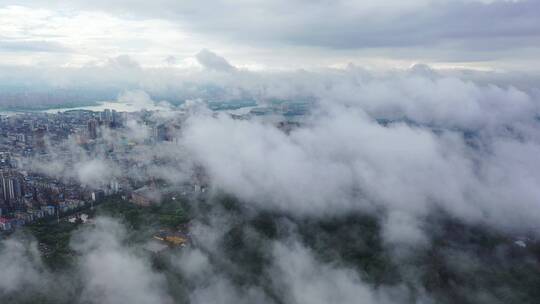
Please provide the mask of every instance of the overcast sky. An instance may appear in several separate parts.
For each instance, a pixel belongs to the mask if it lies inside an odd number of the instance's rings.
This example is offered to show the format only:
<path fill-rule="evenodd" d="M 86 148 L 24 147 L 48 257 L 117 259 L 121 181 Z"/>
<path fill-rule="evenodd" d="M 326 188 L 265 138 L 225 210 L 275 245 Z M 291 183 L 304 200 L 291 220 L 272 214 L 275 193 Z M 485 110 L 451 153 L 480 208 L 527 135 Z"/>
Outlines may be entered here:
<path fill-rule="evenodd" d="M 128 0 L 62 1 L 60 5 L 51 1 L 31 0 L 0 0 L 0 65 L 80 66 L 98 64 L 118 55 L 128 55 L 145 66 L 177 65 L 182 66 L 194 64 L 193 56 L 202 49 L 210 49 L 228 58 L 236 66 L 255 69 L 272 69 L 331 66 L 343 66 L 350 62 L 369 66 L 406 67 L 418 61 L 441 67 L 463 67 L 510 70 L 536 70 L 539 66 L 536 54 L 540 53 L 540 0 L 412 0 L 408 1 L 388 0 L 272 0 L 202 0 L 192 1 L 158 0 L 154 1 Z"/>

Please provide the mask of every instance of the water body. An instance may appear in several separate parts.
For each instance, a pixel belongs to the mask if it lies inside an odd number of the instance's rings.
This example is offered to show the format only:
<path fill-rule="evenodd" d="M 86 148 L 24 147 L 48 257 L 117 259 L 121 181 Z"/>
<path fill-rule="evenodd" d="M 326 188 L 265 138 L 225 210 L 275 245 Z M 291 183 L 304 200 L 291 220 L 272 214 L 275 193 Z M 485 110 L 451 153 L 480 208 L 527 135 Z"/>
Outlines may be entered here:
<path fill-rule="evenodd" d="M 87 110 L 97 112 L 105 111 L 105 109 L 114 110 L 118 112 L 137 112 L 142 110 L 155 111 L 171 111 L 171 107 L 165 104 L 145 102 L 129 102 L 107 101 L 101 101 L 94 105 L 90 106 L 72 107 L 56 108 L 41 110 L 36 110 L 4 111 L 0 111 L 0 115 L 5 116 L 10 116 L 25 113 L 46 113 L 53 114 L 73 110 Z M 225 108 L 216 110 L 222 112 L 239 115 L 246 114 L 252 109 L 257 107 L 256 106 L 248 105 L 241 105 L 243 106 L 234 107 L 230 109 Z"/>
<path fill-rule="evenodd" d="M 113 101 L 102 101 L 96 105 L 90 106 L 86 106 L 70 108 L 61 108 L 49 109 L 41 112 L 52 113 L 64 112 L 70 110 L 86 110 L 98 112 L 104 111 L 105 109 L 114 110 L 121 112 L 135 112 L 143 110 L 156 111 L 167 111 L 171 108 L 157 104 L 147 103 L 125 103 Z"/>
<path fill-rule="evenodd" d="M 94 105 L 90 106 L 72 107 L 56 108 L 41 110 L 34 110 L 6 111 L 0 111 L 0 115 L 5 116 L 10 116 L 18 114 L 27 113 L 49 113 L 51 114 L 73 110 L 86 110 L 98 112 L 104 111 L 105 109 L 114 110 L 121 112 L 135 112 L 143 110 L 156 111 L 170 111 L 169 107 L 157 104 L 149 103 L 146 102 L 142 103 L 133 102 L 128 103 L 113 101 L 102 101 Z"/>

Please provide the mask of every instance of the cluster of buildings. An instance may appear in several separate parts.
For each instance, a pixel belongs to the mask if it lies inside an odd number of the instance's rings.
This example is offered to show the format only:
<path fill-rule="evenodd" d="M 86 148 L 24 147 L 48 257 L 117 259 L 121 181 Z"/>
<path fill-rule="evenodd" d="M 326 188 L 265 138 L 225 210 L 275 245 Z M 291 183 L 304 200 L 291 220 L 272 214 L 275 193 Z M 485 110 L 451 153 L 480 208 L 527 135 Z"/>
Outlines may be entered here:
<path fill-rule="evenodd" d="M 16 168 L 4 169 L 0 171 L 0 230 L 11 230 L 15 228 L 37 220 L 49 217 L 58 217 L 86 207 L 89 204 L 97 200 L 96 195 L 100 195 L 102 192 L 96 190 L 85 188 L 76 183 L 63 183 L 53 178 Z"/>
<path fill-rule="evenodd" d="M 84 146 L 89 146 L 99 140 L 102 128 L 122 128 L 127 118 L 127 114 L 109 110 L 101 112 L 95 112 L 82 110 L 74 110 L 58 113 L 32 112 L 6 116 L 0 116 L 0 230 L 11 230 L 22 225 L 47 217 L 58 217 L 84 207 L 91 202 L 97 200 L 107 194 L 119 192 L 119 186 L 117 182 L 111 180 L 106 189 L 94 189 L 82 186 L 75 180 L 63 180 L 38 172 L 33 172 L 27 165 L 29 158 L 46 163 L 54 156 L 49 155 L 49 147 L 59 145 L 71 137 L 75 138 L 76 142 Z M 65 164 L 70 165 L 70 154 L 66 151 Z"/>
<path fill-rule="evenodd" d="M 97 139 L 99 135 L 100 127 L 105 126 L 113 128 L 121 127 L 125 122 L 127 118 L 127 113 L 108 110 L 101 112 L 95 112 L 83 110 L 73 110 L 59 113 L 33 112 L 0 116 L 0 152 L 8 151 L 15 155 L 29 156 L 38 153 L 45 153 L 47 144 L 50 144 L 64 140 L 71 136 L 75 136 L 84 142 Z"/>
<path fill-rule="evenodd" d="M 140 206 L 149 206 L 161 200 L 160 189 L 152 175 L 156 172 L 156 167 L 168 167 L 172 162 L 177 163 L 179 159 L 170 159 L 157 153 L 149 157 L 143 151 L 152 151 L 156 145 L 176 145 L 182 132 L 182 126 L 186 118 L 186 114 L 166 115 L 161 116 L 152 111 L 122 112 L 107 109 L 99 112 L 86 110 L 70 110 L 56 113 L 38 112 L 29 112 L 12 115 L 0 115 L 0 230 L 10 230 L 18 226 L 46 217 L 60 216 L 85 207 L 91 202 L 97 202 L 109 195 L 118 194 Z M 311 101 L 293 102 L 274 101 L 263 107 L 248 102 L 209 104 L 210 109 L 227 111 L 235 119 L 247 119 L 263 115 L 280 115 L 286 119 L 276 123 L 276 127 L 286 133 L 298 127 L 299 123 L 286 116 L 297 117 L 303 115 L 309 108 Z M 98 179 L 94 184 L 84 184 L 76 172 L 77 166 L 81 161 L 81 154 L 88 159 L 97 157 L 116 169 L 116 175 Z M 192 179 L 181 185 L 175 185 L 180 195 L 190 195 L 194 193 L 204 193 L 209 183 L 202 168 L 195 168 Z M 32 164 L 48 165 L 56 163 L 62 166 L 61 171 L 54 174 L 38 170 Z M 144 136 L 129 136 L 125 134 L 133 133 L 133 121 L 145 129 Z M 233 113 L 236 109 L 247 107 L 248 111 Z M 77 147 L 64 149 L 66 141 Z"/>
<path fill-rule="evenodd" d="M 0 231 L 11 231 L 26 224 L 45 218 L 57 218 L 60 216 L 79 210 L 89 204 L 85 201 L 79 200 L 65 200 L 53 205 L 44 205 L 37 209 L 31 208 L 10 213 L 8 216 L 0 216 Z"/>
<path fill-rule="evenodd" d="M 145 111 L 130 113 L 107 110 L 99 112 L 84 110 L 71 110 L 55 113 L 33 112 L 7 116 L 0 115 L 0 230 L 11 230 L 17 227 L 42 218 L 63 216 L 113 194 L 119 194 L 142 206 L 147 206 L 160 200 L 159 192 L 155 187 L 155 183 L 151 186 L 141 178 L 152 165 L 163 165 L 167 160 L 154 159 L 148 160 L 146 155 L 142 155 L 136 151 L 164 142 L 176 143 L 181 127 L 182 119 L 156 120 L 153 112 Z M 113 164 L 119 171 L 116 176 L 104 179 L 91 185 L 82 184 L 75 173 L 81 151 L 90 158 L 99 156 L 109 164 Z M 124 135 L 127 123 L 131 118 L 150 131 L 147 137 L 138 141 Z M 32 164 L 46 165 L 56 163 L 63 167 L 61 173 L 51 174 L 38 170 Z M 61 148 L 68 140 L 77 146 L 76 151 Z M 139 177 L 134 172 L 140 172 Z"/>

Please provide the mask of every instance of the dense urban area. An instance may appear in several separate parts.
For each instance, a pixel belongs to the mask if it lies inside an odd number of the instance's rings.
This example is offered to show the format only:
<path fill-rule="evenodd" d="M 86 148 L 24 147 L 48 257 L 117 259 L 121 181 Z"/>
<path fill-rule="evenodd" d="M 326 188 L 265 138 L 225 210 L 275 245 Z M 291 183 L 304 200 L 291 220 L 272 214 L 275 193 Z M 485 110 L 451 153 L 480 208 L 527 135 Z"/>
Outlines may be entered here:
<path fill-rule="evenodd" d="M 39 113 L 30 113 L 8 116 L 0 116 L 0 229 L 5 231 L 9 231 L 43 218 L 60 217 L 66 214 L 89 207 L 93 202 L 98 202 L 107 196 L 117 194 L 138 204 L 149 205 L 151 198 L 145 195 L 145 189 L 133 189 L 134 185 L 128 177 L 103 181 L 97 186 L 91 187 L 82 185 L 75 179 L 62 180 L 33 170 L 27 167 L 29 160 L 43 162 L 51 160 L 48 147 L 58 145 L 71 138 L 81 147 L 89 153 L 97 149 L 102 149 L 105 144 L 101 138 L 102 128 L 121 129 L 128 118 L 128 114 L 109 110 L 98 112 L 74 110 L 55 114 Z M 133 165 L 128 158 L 133 142 L 120 142 L 118 146 L 121 150 L 107 150 L 107 157 L 125 168 Z M 152 127 L 153 135 L 151 141 L 172 140 L 167 133 L 168 128 L 180 127 L 176 125 L 158 125 Z M 61 156 L 67 167 L 72 159 L 69 151 L 63 151 Z M 139 116 L 144 120 L 144 113 L 130 114 Z M 153 142 L 146 142 L 147 146 Z"/>
<path fill-rule="evenodd" d="M 135 112 L 120 112 L 108 109 L 99 112 L 75 109 L 53 113 L 41 112 L 27 112 L 0 116 L 0 230 L 10 233 L 22 226 L 38 221 L 69 217 L 73 220 L 81 215 L 81 210 L 93 209 L 94 205 L 99 203 L 110 197 L 116 197 L 136 205 L 147 207 L 162 201 L 164 194 L 176 200 L 176 196 L 191 197 L 205 192 L 208 181 L 201 166 L 191 170 L 191 176 L 172 190 L 166 192 L 166 182 L 150 174 L 131 176 L 134 167 L 140 172 L 146 170 L 145 166 L 156 165 L 166 166 L 167 158 L 153 157 L 150 164 L 140 161 L 146 155 L 139 155 L 142 149 L 152 149 L 161 144 L 176 145 L 186 116 L 184 112 L 178 112 L 170 118 L 156 117 L 156 112 L 144 110 Z M 74 172 L 82 155 L 101 156 L 120 171 L 109 179 L 101 177 L 92 183 L 85 184 L 77 174 L 69 174 L 64 171 Z M 235 119 L 248 119 L 252 116 L 260 116 L 278 112 L 286 117 L 302 116 L 308 107 L 304 104 L 280 104 L 272 107 L 251 107 L 249 111 L 243 114 L 229 114 Z M 142 138 L 129 137 L 125 134 L 130 122 L 144 127 L 147 134 Z M 209 106 L 216 111 L 246 107 L 244 103 L 214 103 Z M 277 127 L 286 132 L 298 124 L 290 120 L 281 120 L 276 123 Z M 57 161 L 62 168 L 62 174 L 55 174 L 43 169 L 44 165 L 50 164 Z M 73 149 L 69 144 L 78 147 Z"/>

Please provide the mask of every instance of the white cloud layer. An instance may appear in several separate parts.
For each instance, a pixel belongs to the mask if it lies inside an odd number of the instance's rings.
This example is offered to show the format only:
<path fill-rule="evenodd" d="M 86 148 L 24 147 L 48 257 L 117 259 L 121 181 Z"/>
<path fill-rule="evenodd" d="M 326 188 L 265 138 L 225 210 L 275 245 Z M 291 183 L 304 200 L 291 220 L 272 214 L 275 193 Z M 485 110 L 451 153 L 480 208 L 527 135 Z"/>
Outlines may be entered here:
<path fill-rule="evenodd" d="M 524 231 L 534 230 L 540 217 L 540 210 L 537 206 L 538 190 L 533 185 L 540 181 L 539 168 L 534 156 L 540 151 L 540 139 L 538 131 L 538 99 L 512 87 L 483 86 L 451 77 L 428 77 L 412 73 L 380 78 L 345 78 L 338 82 L 328 81 L 326 85 L 309 82 L 309 90 L 322 97 L 314 114 L 288 135 L 269 124 L 255 120 L 245 121 L 232 119 L 227 116 L 196 115 L 188 120 L 188 127 L 184 132 L 184 144 L 196 160 L 206 167 L 215 185 L 261 207 L 307 215 L 345 214 L 352 211 L 386 210 L 388 215 L 387 239 L 408 238 L 422 242 L 420 220 L 434 210 L 442 210 L 465 221 L 485 223 L 505 229 Z M 387 127 L 375 120 L 383 118 L 391 122 Z"/>

